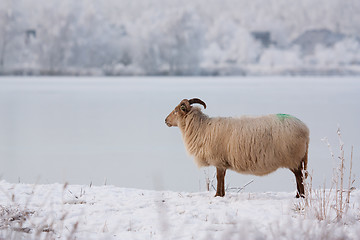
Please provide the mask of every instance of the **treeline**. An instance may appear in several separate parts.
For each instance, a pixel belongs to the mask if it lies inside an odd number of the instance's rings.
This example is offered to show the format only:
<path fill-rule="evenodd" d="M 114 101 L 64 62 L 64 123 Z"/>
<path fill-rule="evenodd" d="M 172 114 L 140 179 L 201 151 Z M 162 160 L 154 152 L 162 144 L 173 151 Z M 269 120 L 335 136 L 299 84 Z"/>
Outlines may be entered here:
<path fill-rule="evenodd" d="M 72 0 L 55 1 L 39 0 L 2 0 L 0 4 L 0 74 L 7 75 L 200 75 L 292 74 L 360 74 L 360 0 L 320 0 L 316 1 L 308 0 L 289 1 L 285 0 L 226 0 L 222 1 L 208 0 L 195 0 L 187 2 L 160 0 L 108 0 L 104 1 Z"/>

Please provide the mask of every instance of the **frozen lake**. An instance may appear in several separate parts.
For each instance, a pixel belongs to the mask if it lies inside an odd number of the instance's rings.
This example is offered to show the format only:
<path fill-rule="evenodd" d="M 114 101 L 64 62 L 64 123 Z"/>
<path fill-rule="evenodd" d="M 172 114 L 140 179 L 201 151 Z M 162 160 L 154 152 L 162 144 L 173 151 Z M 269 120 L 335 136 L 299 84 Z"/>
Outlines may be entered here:
<path fill-rule="evenodd" d="M 360 79 L 349 77 L 261 77 L 173 78 L 162 77 L 154 78 L 143 77 L 115 78 L 96 77 L 88 78 L 64 77 L 36 77 L 26 78 L 0 77 L 0 177 L 10 182 L 41 183 L 68 182 L 72 184 L 88 184 L 101 185 L 105 183 L 123 187 L 185 191 L 205 191 L 205 174 L 212 176 L 215 169 L 198 169 L 192 159 L 187 154 L 183 145 L 179 129 L 167 127 L 164 122 L 165 118 L 183 98 L 199 97 L 209 106 L 204 112 L 211 116 L 262 115 L 272 113 L 286 113 L 294 115 L 306 123 L 310 129 L 309 170 L 313 170 L 314 184 L 319 186 L 326 179 L 329 185 L 334 165 L 328 147 L 321 139 L 327 136 L 335 153 L 339 152 L 337 132 L 338 125 L 341 129 L 347 160 L 349 159 L 351 145 L 354 146 L 353 172 L 358 175 L 360 167 Z M 242 175 L 229 171 L 226 180 L 231 187 L 241 187 L 252 179 L 256 180 L 247 187 L 247 191 L 295 191 L 295 180 L 293 174 L 288 170 L 283 169 L 264 177 Z"/>

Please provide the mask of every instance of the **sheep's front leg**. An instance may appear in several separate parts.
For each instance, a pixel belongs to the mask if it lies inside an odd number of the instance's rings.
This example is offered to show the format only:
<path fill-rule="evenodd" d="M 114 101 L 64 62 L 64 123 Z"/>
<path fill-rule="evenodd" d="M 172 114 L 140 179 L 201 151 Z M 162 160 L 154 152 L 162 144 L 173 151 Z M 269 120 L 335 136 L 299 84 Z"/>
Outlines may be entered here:
<path fill-rule="evenodd" d="M 226 169 L 217 167 L 217 189 L 215 197 L 217 196 L 224 197 L 225 195 L 225 190 L 224 181 L 225 177 Z"/>

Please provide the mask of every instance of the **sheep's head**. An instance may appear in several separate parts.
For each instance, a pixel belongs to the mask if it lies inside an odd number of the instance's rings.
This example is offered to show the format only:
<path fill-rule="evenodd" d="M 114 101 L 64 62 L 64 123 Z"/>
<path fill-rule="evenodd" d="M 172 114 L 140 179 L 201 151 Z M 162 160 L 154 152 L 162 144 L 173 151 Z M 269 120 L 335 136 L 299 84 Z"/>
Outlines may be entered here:
<path fill-rule="evenodd" d="M 177 105 L 173 111 L 169 114 L 165 120 L 165 122 L 169 127 L 174 126 L 178 126 L 178 122 L 187 115 L 190 111 L 192 107 L 191 105 L 195 103 L 197 103 L 203 105 L 205 109 L 206 108 L 206 104 L 201 100 L 197 98 L 194 98 L 189 100 L 187 99 L 182 100 L 179 105 Z"/>

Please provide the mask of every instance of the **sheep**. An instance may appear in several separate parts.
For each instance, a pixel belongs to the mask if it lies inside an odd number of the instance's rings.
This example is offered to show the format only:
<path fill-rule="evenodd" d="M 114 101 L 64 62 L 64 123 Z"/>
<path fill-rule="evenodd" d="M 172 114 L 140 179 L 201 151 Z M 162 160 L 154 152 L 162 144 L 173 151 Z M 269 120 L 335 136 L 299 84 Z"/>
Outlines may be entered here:
<path fill-rule="evenodd" d="M 206 104 L 201 100 L 197 98 L 189 99 L 185 99 L 180 102 L 170 114 L 166 117 L 165 122 L 168 127 L 179 127 L 182 134 L 184 144 L 188 153 L 193 156 L 195 161 L 199 167 L 206 166 L 215 166 L 217 177 L 217 188 L 215 197 L 219 196 L 221 197 L 225 196 L 224 180 L 226 171 L 228 169 L 244 174 L 250 174 L 260 176 L 266 175 L 280 168 L 287 168 L 293 172 L 295 176 L 297 185 L 297 191 L 296 198 L 305 197 L 304 188 L 308 158 L 309 130 L 307 126 L 296 117 L 286 114 L 273 114 L 264 116 L 254 117 L 243 116 L 239 118 L 223 117 L 210 117 L 204 114 L 199 107 L 192 107 L 194 103 L 201 104 L 206 110 Z"/>

